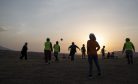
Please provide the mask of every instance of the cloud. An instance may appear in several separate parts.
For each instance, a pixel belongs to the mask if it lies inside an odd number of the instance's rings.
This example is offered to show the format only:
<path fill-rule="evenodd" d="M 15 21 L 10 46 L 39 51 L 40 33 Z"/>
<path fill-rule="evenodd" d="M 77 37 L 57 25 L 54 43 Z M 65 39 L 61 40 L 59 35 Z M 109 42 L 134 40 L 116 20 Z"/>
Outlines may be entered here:
<path fill-rule="evenodd" d="M 0 32 L 7 31 L 8 31 L 7 27 L 5 26 L 0 26 Z"/>

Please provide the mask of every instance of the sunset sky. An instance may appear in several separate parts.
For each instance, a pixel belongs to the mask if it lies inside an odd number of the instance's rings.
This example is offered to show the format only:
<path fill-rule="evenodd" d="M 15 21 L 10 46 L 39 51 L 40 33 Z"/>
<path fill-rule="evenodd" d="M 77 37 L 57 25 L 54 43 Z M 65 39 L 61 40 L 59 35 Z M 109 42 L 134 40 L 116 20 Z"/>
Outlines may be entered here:
<path fill-rule="evenodd" d="M 129 37 L 134 44 L 137 52 L 138 50 L 138 0 L 0 0 L 0 45 L 11 49 L 17 50 L 21 50 L 22 47 L 25 41 L 29 43 L 28 47 L 30 52 L 31 51 L 37 51 L 42 52 L 44 48 L 44 43 L 47 37 L 49 37 L 50 38 L 52 43 L 54 44 L 56 40 L 60 41 L 61 49 L 62 52 L 68 52 L 68 46 L 74 41 L 80 48 L 84 42 L 84 44 L 86 44 L 90 33 L 94 33 L 96 36 L 99 43 L 101 47 L 101 49 L 104 44 L 106 47 L 106 51 L 121 51 L 126 37 Z M 60 38 L 64 38 L 62 42 L 61 43 Z"/>

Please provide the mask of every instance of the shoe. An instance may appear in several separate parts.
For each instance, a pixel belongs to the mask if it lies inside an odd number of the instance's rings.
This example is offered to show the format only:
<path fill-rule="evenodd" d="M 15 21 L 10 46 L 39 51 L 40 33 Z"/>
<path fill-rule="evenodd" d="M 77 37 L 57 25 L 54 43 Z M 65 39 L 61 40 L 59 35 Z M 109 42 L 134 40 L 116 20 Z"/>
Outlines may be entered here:
<path fill-rule="evenodd" d="M 90 75 L 87 76 L 92 77 L 91 73 Z"/>
<path fill-rule="evenodd" d="M 89 75 L 88 78 L 90 79 L 94 79 L 96 78 L 92 76 L 94 75 Z"/>

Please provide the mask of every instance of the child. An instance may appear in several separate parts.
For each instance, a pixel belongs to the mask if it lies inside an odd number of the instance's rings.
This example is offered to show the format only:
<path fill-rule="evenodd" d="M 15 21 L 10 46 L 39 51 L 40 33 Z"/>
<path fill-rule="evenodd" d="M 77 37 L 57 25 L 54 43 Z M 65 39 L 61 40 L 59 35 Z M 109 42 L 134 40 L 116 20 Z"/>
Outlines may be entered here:
<path fill-rule="evenodd" d="M 86 53 L 85 45 L 83 44 L 82 48 L 81 49 L 82 55 L 82 59 L 85 59 Z"/>

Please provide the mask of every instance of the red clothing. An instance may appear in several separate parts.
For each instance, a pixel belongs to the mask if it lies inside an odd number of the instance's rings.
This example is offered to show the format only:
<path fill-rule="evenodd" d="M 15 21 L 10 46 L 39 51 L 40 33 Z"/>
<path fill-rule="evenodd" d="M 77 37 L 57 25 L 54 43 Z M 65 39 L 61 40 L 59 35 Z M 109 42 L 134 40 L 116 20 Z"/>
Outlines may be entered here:
<path fill-rule="evenodd" d="M 87 54 L 90 55 L 97 55 L 97 51 L 101 48 L 100 47 L 97 41 L 93 40 L 88 40 L 87 43 Z"/>

